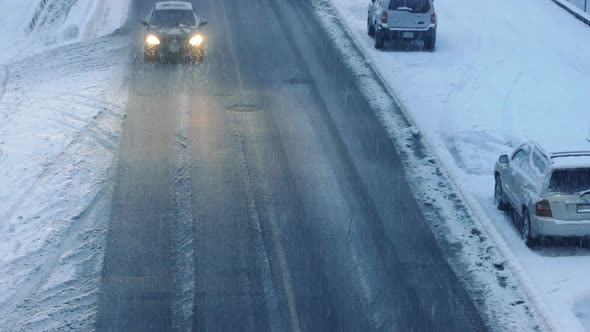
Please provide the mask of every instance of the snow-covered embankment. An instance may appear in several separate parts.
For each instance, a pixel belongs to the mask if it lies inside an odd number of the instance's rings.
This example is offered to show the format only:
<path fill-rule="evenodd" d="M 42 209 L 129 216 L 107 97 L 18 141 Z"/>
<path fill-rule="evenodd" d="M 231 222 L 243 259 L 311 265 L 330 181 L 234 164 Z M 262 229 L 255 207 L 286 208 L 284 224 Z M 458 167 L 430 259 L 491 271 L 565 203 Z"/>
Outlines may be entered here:
<path fill-rule="evenodd" d="M 65 328 L 84 330 L 91 327 L 95 316 L 98 285 L 102 261 L 105 226 L 109 189 L 105 184 L 117 151 L 119 134 L 125 106 L 125 91 L 122 87 L 123 66 L 127 58 L 127 45 L 123 38 L 101 37 L 119 28 L 125 21 L 129 2 L 125 0 L 63 1 L 49 0 L 42 4 L 36 1 L 7 1 L 0 4 L 0 11 L 11 14 L 1 23 L 6 37 L 0 43 L 4 51 L 0 59 L 0 181 L 0 330 L 55 330 Z"/>

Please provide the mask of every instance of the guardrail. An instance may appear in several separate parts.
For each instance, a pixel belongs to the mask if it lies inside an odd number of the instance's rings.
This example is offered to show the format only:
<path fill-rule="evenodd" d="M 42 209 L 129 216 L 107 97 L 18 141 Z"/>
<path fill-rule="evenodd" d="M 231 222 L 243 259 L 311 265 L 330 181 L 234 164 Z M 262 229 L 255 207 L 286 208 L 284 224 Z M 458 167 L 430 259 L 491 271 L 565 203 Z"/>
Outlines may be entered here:
<path fill-rule="evenodd" d="M 556 4 L 567 11 L 575 17 L 590 27 L 590 13 L 587 11 L 590 11 L 590 0 L 578 0 L 574 1 L 570 0 L 551 0 Z M 586 8 L 581 8 L 583 6 Z"/>
<path fill-rule="evenodd" d="M 589 12 L 588 11 L 590 8 L 588 6 L 588 0 L 573 0 L 575 1 L 569 0 L 565 0 L 572 3 L 581 9 L 585 12 Z"/>

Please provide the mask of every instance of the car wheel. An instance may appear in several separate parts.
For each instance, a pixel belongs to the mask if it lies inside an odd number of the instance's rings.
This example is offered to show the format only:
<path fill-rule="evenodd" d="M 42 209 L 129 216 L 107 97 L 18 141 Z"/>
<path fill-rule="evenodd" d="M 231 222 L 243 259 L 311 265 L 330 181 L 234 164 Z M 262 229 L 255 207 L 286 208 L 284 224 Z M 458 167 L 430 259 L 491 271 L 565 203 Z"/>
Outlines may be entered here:
<path fill-rule="evenodd" d="M 371 25 L 370 18 L 367 22 L 368 35 L 372 37 L 376 36 L 375 35 L 375 28 L 372 24 Z"/>
<path fill-rule="evenodd" d="M 375 34 L 375 48 L 378 49 L 382 49 L 384 48 L 385 40 L 384 40 L 385 38 L 384 33 L 381 31 L 377 30 Z"/>
<path fill-rule="evenodd" d="M 436 41 L 436 30 L 431 31 L 433 32 L 429 32 L 424 40 L 424 48 L 429 51 L 431 51 L 435 49 Z"/>
<path fill-rule="evenodd" d="M 505 199 L 501 180 L 499 176 L 496 176 L 495 180 L 495 184 L 494 195 L 495 204 L 498 210 L 504 211 L 508 210 L 508 204 Z"/>
<path fill-rule="evenodd" d="M 531 232 L 531 225 L 530 216 L 527 210 L 526 209 L 523 213 L 522 223 L 521 228 L 521 237 L 523 241 L 527 247 L 531 247 L 535 245 L 536 243 L 535 239 L 532 237 Z"/>

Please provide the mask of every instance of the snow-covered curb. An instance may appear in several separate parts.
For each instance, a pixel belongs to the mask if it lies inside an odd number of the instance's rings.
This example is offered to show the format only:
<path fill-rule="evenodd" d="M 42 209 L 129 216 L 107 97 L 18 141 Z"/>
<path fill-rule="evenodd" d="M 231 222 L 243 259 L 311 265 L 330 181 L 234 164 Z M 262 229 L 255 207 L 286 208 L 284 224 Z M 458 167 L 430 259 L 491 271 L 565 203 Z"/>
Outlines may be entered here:
<path fill-rule="evenodd" d="M 492 238 L 511 270 L 515 272 L 514 276 L 519 279 L 518 285 L 526 290 L 527 294 L 540 312 L 544 313 L 548 312 L 545 306 L 536 295 L 539 292 L 533 288 L 527 275 L 523 273 L 524 269 L 507 245 L 503 238 L 492 225 L 493 221 L 487 216 L 480 204 L 469 192 L 460 180 L 454 159 L 446 149 L 441 149 L 442 142 L 438 141 L 435 137 L 429 135 L 427 130 L 414 121 L 413 114 L 409 112 L 401 101 L 397 93 L 387 82 L 377 67 L 372 62 L 367 61 L 366 65 L 371 67 L 375 74 L 383 83 L 389 94 L 394 100 L 395 105 L 402 111 L 408 121 L 410 121 L 412 126 L 417 128 L 424 139 L 423 140 L 430 152 L 435 155 L 442 168 L 451 181 L 455 190 L 460 194 L 461 200 L 466 203 L 470 213 L 474 217 L 473 220 L 477 225 L 485 230 L 486 234 Z M 358 51 L 362 53 L 365 58 L 369 58 L 362 46 L 351 31 L 347 29 L 347 34 L 355 41 Z M 551 320 L 550 316 L 543 315 L 545 322 L 550 329 L 554 331 L 559 331 L 556 323 Z M 333 7 L 339 14 L 342 18 L 342 14 L 337 7 Z"/>
<path fill-rule="evenodd" d="M 314 2 L 321 23 L 334 39 L 345 60 L 359 79 L 359 87 L 369 98 L 377 116 L 381 120 L 403 157 L 410 184 L 420 200 L 424 203 L 424 212 L 444 250 L 449 254 L 451 266 L 458 272 L 466 287 L 472 294 L 488 325 L 498 330 L 525 331 L 533 329 L 546 330 L 551 328 L 538 313 L 540 305 L 534 300 L 532 306 L 528 304 L 530 296 L 528 288 L 524 293 L 523 282 L 515 277 L 510 269 L 505 269 L 504 264 L 510 258 L 495 250 L 496 246 L 491 246 L 481 229 L 485 229 L 469 209 L 462 205 L 461 199 L 452 193 L 457 191 L 457 187 L 450 181 L 444 168 L 440 166 L 436 156 L 432 151 L 438 151 L 429 139 L 425 139 L 421 132 L 401 106 L 394 91 L 384 84 L 385 80 L 379 75 L 358 43 L 350 44 L 353 35 L 343 23 L 342 13 L 334 15 L 335 7 L 324 1 L 318 0 Z"/>

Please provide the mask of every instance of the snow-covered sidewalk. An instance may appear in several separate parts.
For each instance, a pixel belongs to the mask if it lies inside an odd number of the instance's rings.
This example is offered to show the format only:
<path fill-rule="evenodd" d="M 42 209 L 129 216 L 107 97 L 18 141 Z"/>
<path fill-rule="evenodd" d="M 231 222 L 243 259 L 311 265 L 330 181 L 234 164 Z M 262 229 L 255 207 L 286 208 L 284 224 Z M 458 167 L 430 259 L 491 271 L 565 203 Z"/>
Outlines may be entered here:
<path fill-rule="evenodd" d="M 119 0 L 95 1 L 48 1 L 41 9 L 34 30 L 29 30 L 30 21 L 42 1 L 7 1 L 0 4 L 0 12 L 12 14 L 1 24 L 6 37 L 0 42 L 3 52 L 0 58 L 0 172 L 0 330 L 13 331 L 75 329 L 85 330 L 92 326 L 102 261 L 105 226 L 106 200 L 102 199 L 109 191 L 104 185 L 116 153 L 126 97 L 122 85 L 123 65 L 127 58 L 127 45 L 125 39 L 100 37 L 118 29 L 126 20 L 128 2 Z"/>
<path fill-rule="evenodd" d="M 590 28 L 548 0 L 501 0 L 474 4 L 471 0 L 435 1 L 439 24 L 437 50 L 432 53 L 423 52 L 419 45 L 404 43 L 388 47 L 384 52 L 373 49 L 373 41 L 366 33 L 366 17 L 368 0 L 331 0 L 333 5 L 361 49 L 406 108 L 407 113 L 433 148 L 458 187 L 499 247 L 511 261 L 511 265 L 536 299 L 550 326 L 561 331 L 590 331 L 590 285 L 587 281 L 590 274 L 590 250 L 573 245 L 530 250 L 518 239 L 517 230 L 506 215 L 497 211 L 493 205 L 493 165 L 499 155 L 510 150 L 528 137 L 552 148 L 584 144 L 590 128 L 590 43 Z"/>

